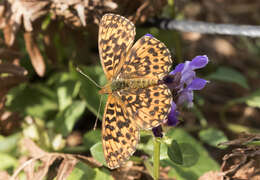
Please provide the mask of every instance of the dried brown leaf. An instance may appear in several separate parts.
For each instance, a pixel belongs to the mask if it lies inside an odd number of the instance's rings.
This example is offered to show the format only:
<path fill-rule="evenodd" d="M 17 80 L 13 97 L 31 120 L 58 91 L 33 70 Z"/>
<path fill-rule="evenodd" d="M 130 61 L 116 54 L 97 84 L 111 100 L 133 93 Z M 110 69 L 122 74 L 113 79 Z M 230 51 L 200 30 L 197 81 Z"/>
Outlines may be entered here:
<path fill-rule="evenodd" d="M 25 0 L 5 0 L 0 6 L 0 28 L 3 29 L 5 40 L 6 45 L 11 46 L 12 46 L 15 40 L 16 34 L 20 28 L 23 22 L 23 24 L 26 31 L 32 31 L 33 29 L 32 23 L 37 19 L 42 16 L 48 13 L 49 12 L 47 7 L 52 2 L 49 0 L 29 0 L 31 1 Z"/>
<path fill-rule="evenodd" d="M 4 28 L 6 24 L 4 16 L 5 11 L 5 7 L 3 3 L 1 3 L 0 6 L 0 29 Z"/>
<path fill-rule="evenodd" d="M 28 138 L 24 138 L 21 142 L 23 146 L 24 147 L 28 150 L 30 155 L 32 158 L 22 163 L 14 173 L 12 177 L 12 179 L 16 178 L 20 171 L 24 170 L 28 179 L 35 179 L 40 180 L 44 179 L 44 178 L 48 172 L 49 168 L 53 163 L 56 159 L 60 157 L 60 155 L 56 153 L 49 153 L 44 151 L 35 144 L 32 140 Z M 41 166 L 38 167 L 36 172 L 35 163 L 36 161 L 40 161 L 42 162 Z"/>
<path fill-rule="evenodd" d="M 67 178 L 70 173 L 71 173 L 78 161 L 77 159 L 72 156 L 68 156 L 70 155 L 66 156 L 65 157 L 62 162 L 60 166 L 59 167 L 56 179 L 58 180 L 62 180 Z"/>
<path fill-rule="evenodd" d="M 25 32 L 27 33 L 24 33 L 24 37 L 26 46 L 26 48 L 30 56 L 31 61 L 34 68 L 37 74 L 42 77 L 45 73 L 45 65 L 44 60 L 41 54 L 37 44 L 34 38 L 33 33 L 29 32 Z"/>
<path fill-rule="evenodd" d="M 17 66 L 10 63 L 3 63 L 1 64 L 0 62 L 0 73 L 10 73 L 17 76 L 24 76 L 28 74 L 28 71 L 22 67 L 21 66 Z"/>
<path fill-rule="evenodd" d="M 139 166 L 134 166 L 134 163 L 132 161 L 128 161 L 124 166 L 119 168 L 114 171 L 111 172 L 111 173 L 115 180 L 116 179 L 122 179 L 126 180 L 139 179 L 141 178 L 142 174 L 146 174 L 149 178 L 149 173 L 143 168 L 145 167 Z"/>
<path fill-rule="evenodd" d="M 44 151 L 35 144 L 32 140 L 28 138 L 24 138 L 22 141 L 22 145 L 29 151 L 31 157 L 37 157 L 41 156 L 39 157 L 46 155 L 47 152 Z"/>
<path fill-rule="evenodd" d="M 77 12 L 80 20 L 83 26 L 86 26 L 85 17 L 86 19 L 84 12 L 84 6 L 81 4 L 77 4 L 75 7 L 75 9 Z"/>
<path fill-rule="evenodd" d="M 10 174 L 9 176 L 8 172 L 4 171 L 0 171 L 0 180 L 9 180 L 10 178 Z"/>
<path fill-rule="evenodd" d="M 49 168 L 58 157 L 59 159 L 59 156 L 55 154 L 49 153 L 49 154 L 41 158 L 41 159 L 43 163 L 38 169 L 37 172 L 34 172 L 34 176 L 33 179 L 41 180 L 44 179 L 44 178 L 48 172 Z"/>
<path fill-rule="evenodd" d="M 223 55 L 226 56 L 233 56 L 235 53 L 235 49 L 232 44 L 228 41 L 224 39 L 218 38 L 213 41 L 213 45 L 218 53 Z"/>
<path fill-rule="evenodd" d="M 12 7 L 11 6 L 12 10 L 13 14 L 12 13 L 11 19 L 16 23 L 20 25 L 22 23 L 22 19 L 23 21 L 24 27 L 26 31 L 33 31 L 32 22 L 43 15 L 47 13 L 47 11 L 43 9 L 51 2 L 48 0 L 40 0 L 42 1 L 37 0 L 33 0 L 29 1 L 25 0 L 15 0 L 11 3 Z"/>
<path fill-rule="evenodd" d="M 238 138 L 233 140 L 221 143 L 218 145 L 244 145 L 250 143 L 254 141 L 259 141 L 260 139 L 260 135 L 258 134 L 250 134 L 243 132 L 241 133 L 240 133 Z"/>
<path fill-rule="evenodd" d="M 235 174 L 232 178 L 237 179 L 242 179 L 259 180 L 260 178 L 260 173 L 259 175 L 260 170 L 260 166 L 259 168 L 260 162 L 259 164 L 260 160 L 260 155 L 258 158 L 250 160 L 249 162 L 242 166 L 241 167 Z"/>
<path fill-rule="evenodd" d="M 15 34 L 17 33 L 19 26 L 18 24 L 11 24 L 11 20 L 9 23 L 9 24 L 4 27 L 3 30 L 4 35 L 5 43 L 7 46 L 12 46 L 15 40 Z"/>
<path fill-rule="evenodd" d="M 19 113 L 7 111 L 4 108 L 4 98 L 1 97 L 2 96 L 0 92 L 0 99 L 3 102 L 0 102 L 0 134 L 5 135 L 9 135 L 13 133 L 15 131 L 20 128 L 21 118 L 19 115 Z"/>
<path fill-rule="evenodd" d="M 225 177 L 243 179 L 253 179 L 252 176 L 255 179 L 259 178 L 260 166 L 260 147 L 255 146 L 249 147 L 237 148 L 232 150 L 232 153 L 228 154 L 226 154 L 223 158 L 223 162 L 221 166 L 221 170 L 225 173 Z"/>
<path fill-rule="evenodd" d="M 19 52 L 11 49 L 4 48 L 0 48 L 0 59 L 8 60 L 12 60 L 16 58 L 21 58 L 22 56 L 23 55 Z"/>
<path fill-rule="evenodd" d="M 62 161 L 60 165 L 59 166 L 56 178 L 58 180 L 62 180 L 67 178 L 68 176 L 72 171 L 79 160 L 80 159 L 85 159 L 79 155 L 66 154 L 60 153 L 52 153 L 46 152 L 38 147 L 31 139 L 25 138 L 21 141 L 24 147 L 29 151 L 29 154 L 32 158 L 28 160 L 27 159 L 23 159 L 22 163 L 15 171 L 11 178 L 13 180 L 15 179 L 22 170 L 24 170 L 28 179 L 34 179 L 41 180 L 45 179 L 50 167 L 54 162 L 54 161 L 58 159 L 62 159 Z M 40 166 L 36 168 L 36 161 L 40 161 L 41 162 Z"/>
<path fill-rule="evenodd" d="M 92 167 L 94 168 L 98 167 L 102 167 L 102 164 L 92 157 L 89 157 L 81 155 L 75 155 L 75 157 L 76 157 L 81 160 L 82 160 L 88 164 Z"/>
<path fill-rule="evenodd" d="M 17 85 L 18 84 L 23 83 L 21 82 L 25 82 L 27 81 L 27 77 L 21 76 L 8 76 L 6 77 L 0 77 L 1 86 L 0 87 L 0 91 L 5 90 L 7 90 Z"/>
<path fill-rule="evenodd" d="M 32 162 L 27 165 L 28 166 L 23 167 L 25 168 L 23 169 L 26 175 L 26 178 L 29 180 L 33 179 L 34 177 L 34 172 L 36 161 L 31 161 Z M 27 161 L 23 162 L 26 163 L 26 162 Z"/>
<path fill-rule="evenodd" d="M 211 171 L 207 172 L 201 176 L 198 180 L 224 180 L 224 173 L 220 172 L 216 172 Z"/>

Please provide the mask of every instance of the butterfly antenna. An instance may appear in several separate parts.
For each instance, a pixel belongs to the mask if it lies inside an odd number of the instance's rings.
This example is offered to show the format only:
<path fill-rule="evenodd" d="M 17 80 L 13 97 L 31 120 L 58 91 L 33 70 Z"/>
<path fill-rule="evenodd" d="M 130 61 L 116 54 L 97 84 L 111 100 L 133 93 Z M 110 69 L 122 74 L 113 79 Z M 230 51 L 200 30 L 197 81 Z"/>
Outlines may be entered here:
<path fill-rule="evenodd" d="M 77 71 L 88 79 L 94 84 L 96 84 L 94 85 L 101 89 L 102 87 L 94 81 L 91 77 L 84 73 L 83 72 L 79 67 L 76 67 L 76 69 Z"/>
<path fill-rule="evenodd" d="M 104 96 L 101 96 L 99 104 L 98 112 L 96 118 L 96 119 L 93 130 L 97 129 L 96 128 L 98 119 L 100 112 L 102 101 L 102 97 Z"/>

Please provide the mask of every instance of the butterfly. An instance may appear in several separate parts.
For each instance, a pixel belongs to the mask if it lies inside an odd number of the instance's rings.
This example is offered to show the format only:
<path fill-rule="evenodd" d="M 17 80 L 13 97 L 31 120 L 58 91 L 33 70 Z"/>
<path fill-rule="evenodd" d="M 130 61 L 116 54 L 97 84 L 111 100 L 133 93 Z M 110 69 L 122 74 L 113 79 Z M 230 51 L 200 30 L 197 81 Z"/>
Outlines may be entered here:
<path fill-rule="evenodd" d="M 108 98 L 106 104 L 102 122 L 102 141 L 104 154 L 107 164 L 110 169 L 116 168 L 125 163 L 135 151 L 138 143 L 140 130 L 145 130 L 150 129 L 159 125 L 165 120 L 171 108 L 172 96 L 170 91 L 165 84 L 162 83 L 162 78 L 169 73 L 170 68 L 172 64 L 170 53 L 166 46 L 161 42 L 149 34 L 142 37 L 133 45 L 136 32 L 134 24 L 123 16 L 112 14 L 105 14 L 102 18 L 99 27 L 98 41 L 99 53 L 103 69 L 107 79 L 108 83 L 100 90 L 100 94 L 108 94 Z"/>

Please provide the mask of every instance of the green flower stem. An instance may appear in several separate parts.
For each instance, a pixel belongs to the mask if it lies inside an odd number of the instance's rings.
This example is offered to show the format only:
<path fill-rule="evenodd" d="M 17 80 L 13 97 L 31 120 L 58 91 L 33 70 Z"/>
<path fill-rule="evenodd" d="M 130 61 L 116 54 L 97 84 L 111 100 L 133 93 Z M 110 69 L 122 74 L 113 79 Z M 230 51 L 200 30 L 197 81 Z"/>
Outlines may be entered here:
<path fill-rule="evenodd" d="M 154 160 L 153 167 L 153 176 L 154 180 L 158 180 L 159 179 L 160 167 L 160 143 L 161 145 L 160 140 L 159 138 L 155 138 L 155 136 L 153 141 L 154 145 L 154 151 L 153 162 Z"/>

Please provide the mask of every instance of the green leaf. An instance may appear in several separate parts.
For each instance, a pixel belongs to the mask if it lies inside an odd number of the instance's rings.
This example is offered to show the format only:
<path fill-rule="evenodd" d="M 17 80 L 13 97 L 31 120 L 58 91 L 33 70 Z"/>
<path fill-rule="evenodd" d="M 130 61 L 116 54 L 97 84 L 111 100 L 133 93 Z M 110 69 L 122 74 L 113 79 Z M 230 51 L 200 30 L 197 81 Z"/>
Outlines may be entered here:
<path fill-rule="evenodd" d="M 245 77 L 244 75 L 239 72 L 233 69 L 226 67 L 219 67 L 216 72 L 211 74 L 207 77 L 209 79 L 222 81 L 227 82 L 235 83 L 243 87 L 244 88 L 249 89 L 249 86 Z"/>
<path fill-rule="evenodd" d="M 85 146 L 86 150 L 87 150 L 97 142 L 100 141 L 101 137 L 101 130 L 99 129 L 95 130 L 94 130 L 87 132 L 88 133 L 84 134 L 83 139 L 83 145 Z"/>
<path fill-rule="evenodd" d="M 98 93 L 100 89 L 94 85 L 91 81 L 82 75 L 78 73 L 78 79 L 81 81 L 82 85 L 80 92 L 80 94 L 86 101 L 86 105 L 87 107 L 91 112 L 99 117 L 99 119 L 102 119 L 103 111 L 105 107 L 105 104 L 107 96 L 105 95 L 101 95 Z M 83 72 L 87 75 L 91 77 L 94 81 L 101 85 L 104 85 L 106 81 L 106 79 L 102 69 L 100 66 L 94 66 L 90 67 L 81 67 Z M 102 102 L 101 104 L 100 111 L 99 115 L 98 116 L 98 111 L 100 102 L 101 97 L 102 98 Z"/>
<path fill-rule="evenodd" d="M 59 114 L 54 123 L 55 127 L 55 130 L 60 133 L 64 136 L 67 136 L 72 130 L 76 122 L 83 113 L 85 109 L 85 102 L 79 101 L 74 101 L 71 105 Z"/>
<path fill-rule="evenodd" d="M 174 163 L 169 159 L 167 159 L 161 160 L 161 165 L 164 166 L 171 166 L 172 168 L 169 173 L 169 176 L 177 179 L 184 180 L 196 180 L 202 175 L 206 172 L 213 170 L 219 170 L 219 166 L 215 161 L 215 160 L 210 157 L 207 151 L 203 147 L 201 144 L 188 134 L 182 129 L 178 128 L 174 128 L 167 132 L 166 135 L 169 139 L 173 140 L 173 139 L 177 141 L 178 142 L 183 155 L 183 158 L 184 162 L 190 159 L 190 164 L 194 163 L 194 159 L 198 158 L 197 163 L 194 165 L 190 167 L 182 166 L 180 166 Z M 188 153 L 191 146 L 193 147 L 191 148 L 197 151 L 199 155 L 193 155 L 197 157 L 190 157 L 192 153 Z M 188 144 L 192 145 L 190 146 L 186 144 Z"/>
<path fill-rule="evenodd" d="M 247 96 L 235 99 L 230 100 L 224 107 L 223 106 L 222 112 L 224 116 L 225 111 L 231 106 L 235 105 L 236 104 L 246 103 L 247 105 L 252 107 L 256 107 L 260 108 L 260 89 L 257 89 L 256 91 Z"/>
<path fill-rule="evenodd" d="M 94 179 L 96 175 L 96 171 L 84 163 L 79 161 L 71 173 L 68 177 L 67 180 L 81 180 Z"/>
<path fill-rule="evenodd" d="M 100 142 L 97 143 L 90 148 L 90 151 L 93 158 L 96 159 L 96 160 L 104 165 L 106 164 L 106 163 L 103 151 L 102 143 Z"/>
<path fill-rule="evenodd" d="M 84 163 L 82 162 L 78 162 L 77 164 L 67 179 L 70 180 L 105 180 L 113 180 L 113 178 L 110 174 L 110 173 L 107 169 L 103 168 L 94 168 L 94 169 L 90 167 Z"/>
<path fill-rule="evenodd" d="M 257 90 L 253 93 L 246 99 L 246 103 L 248 106 L 260 108 L 260 89 Z"/>
<path fill-rule="evenodd" d="M 72 102 L 73 100 L 73 96 L 75 96 L 75 89 L 77 90 L 78 89 L 79 91 L 80 84 L 79 82 L 73 81 L 66 81 L 59 85 L 59 87 L 57 89 L 57 93 L 59 105 L 59 108 L 61 111 L 68 107 Z M 75 88 L 76 87 L 78 88 Z"/>
<path fill-rule="evenodd" d="M 181 143 L 179 144 L 182 154 L 183 158 L 183 162 L 182 166 L 189 167 L 193 166 L 194 165 L 198 162 L 199 156 L 200 156 L 196 149 L 190 144 L 188 143 Z"/>
<path fill-rule="evenodd" d="M 56 93 L 50 89 L 40 84 L 27 86 L 26 84 L 22 84 L 22 85 L 16 87 L 12 89 L 8 92 L 6 106 L 12 111 L 20 112 L 21 114 L 25 115 L 29 115 L 40 118 L 41 119 L 47 119 L 48 116 L 54 114 L 58 107 Z"/>
<path fill-rule="evenodd" d="M 43 31 L 47 30 L 47 29 L 50 24 L 52 19 L 50 14 L 48 14 L 44 19 L 42 22 L 41 27 L 41 28 Z"/>
<path fill-rule="evenodd" d="M 171 144 L 168 148 L 168 155 L 171 160 L 177 164 L 182 165 L 183 163 L 183 157 L 179 144 L 178 145 L 177 141 L 173 140 Z"/>
<path fill-rule="evenodd" d="M 96 171 L 96 175 L 94 179 L 95 180 L 113 180 L 114 179 L 110 174 L 110 173 L 107 169 L 103 168 L 99 169 L 97 168 L 93 169 Z"/>
<path fill-rule="evenodd" d="M 19 140 L 20 140 L 21 136 L 21 133 L 15 133 L 17 134 L 13 134 L 7 137 L 1 138 L 0 141 L 0 152 L 10 152 L 17 149 L 17 145 Z"/>
<path fill-rule="evenodd" d="M 73 72 L 64 72 L 60 73 L 57 73 L 50 77 L 48 80 L 47 84 L 53 88 L 57 93 L 59 108 L 61 111 L 68 107 L 72 102 L 75 97 L 79 94 L 79 89 L 80 91 L 81 84 L 77 79 Z"/>
<path fill-rule="evenodd" d="M 202 130 L 199 132 L 199 136 L 202 141 L 210 145 L 215 147 L 219 147 L 218 145 L 219 143 L 228 141 L 228 140 L 224 133 L 221 131 L 215 128 L 207 128 L 209 129 Z"/>
<path fill-rule="evenodd" d="M 148 131 L 141 131 L 141 143 L 138 144 L 137 149 L 141 150 L 150 155 L 150 157 L 153 157 L 154 146 L 153 142 L 153 138 L 152 134 L 147 132 Z M 167 159 L 168 157 L 167 151 L 168 147 L 167 144 L 166 144 L 162 142 L 160 146 L 160 160 Z M 149 159 L 152 160 L 152 159 L 153 158 Z"/>
<path fill-rule="evenodd" d="M 10 155 L 6 153 L 0 153 L 0 163 L 1 161 L 0 166 L 0 170 L 5 170 L 9 168 L 13 168 L 12 167 L 14 168 L 17 164 L 18 166 L 18 162 L 17 159 Z"/>

